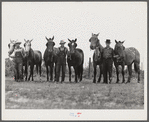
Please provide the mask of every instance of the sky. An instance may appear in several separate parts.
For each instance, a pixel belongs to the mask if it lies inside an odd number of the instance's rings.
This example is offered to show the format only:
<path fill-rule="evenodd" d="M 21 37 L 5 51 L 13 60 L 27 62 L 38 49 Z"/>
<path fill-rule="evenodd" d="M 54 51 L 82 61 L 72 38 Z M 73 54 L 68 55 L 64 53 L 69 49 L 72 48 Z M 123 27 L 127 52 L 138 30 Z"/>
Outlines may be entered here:
<path fill-rule="evenodd" d="M 45 35 L 49 38 L 54 37 L 54 42 L 56 43 L 55 47 L 61 46 L 59 44 L 60 40 L 63 40 L 67 42 L 64 46 L 68 47 L 68 38 L 73 39 L 77 38 L 78 48 L 81 48 L 84 52 L 85 57 L 85 61 L 84 66 L 88 65 L 89 57 L 93 58 L 92 57 L 94 51 L 90 51 L 90 44 L 89 40 L 93 32 L 94 34 L 100 33 L 98 38 L 99 38 L 101 44 L 105 47 L 105 40 L 110 38 L 111 42 L 111 47 L 114 48 L 115 43 L 115 39 L 118 41 L 124 41 L 125 39 L 124 46 L 127 47 L 135 47 L 140 52 L 141 60 L 144 63 L 145 60 L 147 60 L 147 27 L 147 2 L 2 2 L 2 42 L 3 46 L 2 48 L 3 53 L 5 53 L 4 57 L 6 58 L 8 53 L 8 44 L 10 41 L 10 39 L 15 40 L 17 39 L 22 42 L 21 46 L 23 47 L 24 39 L 30 40 L 33 39 L 32 44 L 32 48 L 35 50 L 40 50 L 43 54 L 46 48 L 46 42 Z"/>

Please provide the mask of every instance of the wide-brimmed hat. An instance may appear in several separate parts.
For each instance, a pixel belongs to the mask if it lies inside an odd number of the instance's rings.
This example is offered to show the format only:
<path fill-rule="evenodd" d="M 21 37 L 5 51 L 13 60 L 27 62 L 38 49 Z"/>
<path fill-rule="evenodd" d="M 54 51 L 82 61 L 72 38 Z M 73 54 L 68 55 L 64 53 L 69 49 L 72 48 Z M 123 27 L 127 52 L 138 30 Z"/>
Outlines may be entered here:
<path fill-rule="evenodd" d="M 64 44 L 67 43 L 63 40 L 61 40 L 59 44 Z"/>
<path fill-rule="evenodd" d="M 106 43 L 111 43 L 110 39 L 106 39 Z"/>

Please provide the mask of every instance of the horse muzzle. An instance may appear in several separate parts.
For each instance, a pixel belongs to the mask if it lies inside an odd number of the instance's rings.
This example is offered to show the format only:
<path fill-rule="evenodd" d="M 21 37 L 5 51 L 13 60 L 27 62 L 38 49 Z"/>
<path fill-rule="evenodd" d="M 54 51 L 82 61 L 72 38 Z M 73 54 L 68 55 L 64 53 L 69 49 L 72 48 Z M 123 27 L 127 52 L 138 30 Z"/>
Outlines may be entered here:
<path fill-rule="evenodd" d="M 90 45 L 90 49 L 93 50 L 97 47 Z"/>

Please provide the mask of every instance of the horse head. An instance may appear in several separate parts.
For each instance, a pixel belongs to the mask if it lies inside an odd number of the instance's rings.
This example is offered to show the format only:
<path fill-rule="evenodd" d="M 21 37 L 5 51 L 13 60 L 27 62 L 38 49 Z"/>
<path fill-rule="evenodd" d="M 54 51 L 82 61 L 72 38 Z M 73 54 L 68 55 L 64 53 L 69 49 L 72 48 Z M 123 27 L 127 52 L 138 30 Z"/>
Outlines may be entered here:
<path fill-rule="evenodd" d="M 46 45 L 48 50 L 48 52 L 52 53 L 53 51 L 53 47 L 54 49 L 55 42 L 53 42 L 54 38 L 54 36 L 51 38 L 49 38 L 45 37 L 47 41 Z"/>
<path fill-rule="evenodd" d="M 97 47 L 99 46 L 99 41 L 98 37 L 99 33 L 97 34 L 93 34 L 92 32 L 92 36 L 89 40 L 89 41 L 91 44 L 90 45 L 90 49 L 93 50 Z"/>
<path fill-rule="evenodd" d="M 25 40 L 24 38 L 25 44 L 24 42 L 25 54 L 27 57 L 29 54 L 30 49 L 31 51 L 31 43 L 33 39 L 31 40 Z"/>
<path fill-rule="evenodd" d="M 10 39 L 10 43 L 8 45 L 9 48 L 8 55 L 11 55 L 13 53 L 15 46 L 15 42 L 17 41 L 13 40 Z"/>
<path fill-rule="evenodd" d="M 115 39 L 116 44 L 115 45 L 114 52 L 116 56 L 115 57 L 117 60 L 117 62 L 121 62 L 124 58 L 125 54 L 124 53 L 125 47 L 123 45 L 124 41 L 116 41 Z"/>
<path fill-rule="evenodd" d="M 76 40 L 77 42 L 77 38 L 74 40 L 67 39 L 69 40 L 69 43 L 68 44 L 70 52 L 71 54 L 75 53 L 75 52 L 77 45 Z"/>

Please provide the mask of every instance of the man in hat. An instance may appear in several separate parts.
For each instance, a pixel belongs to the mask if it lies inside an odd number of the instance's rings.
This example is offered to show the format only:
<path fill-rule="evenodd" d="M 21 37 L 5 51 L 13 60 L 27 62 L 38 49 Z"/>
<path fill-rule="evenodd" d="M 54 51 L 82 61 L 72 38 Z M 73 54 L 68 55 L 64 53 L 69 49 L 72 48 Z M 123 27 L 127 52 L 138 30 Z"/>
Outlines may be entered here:
<path fill-rule="evenodd" d="M 107 39 L 106 42 L 106 46 L 107 47 L 103 48 L 102 52 L 103 64 L 103 69 L 104 83 L 109 83 L 111 83 L 112 79 L 112 72 L 113 62 L 114 50 L 110 47 L 110 43 L 111 43 L 109 39 Z M 109 80 L 111 81 L 108 82 L 107 75 L 108 72 L 109 74 Z"/>
<path fill-rule="evenodd" d="M 20 47 L 21 42 L 17 42 L 19 41 L 15 42 L 15 46 L 14 51 L 12 55 L 9 55 L 9 57 L 13 58 L 14 65 L 15 71 L 15 79 L 17 82 L 21 82 L 19 81 L 23 80 L 23 59 L 25 56 L 24 49 Z"/>
<path fill-rule="evenodd" d="M 61 45 L 58 49 L 57 55 L 56 70 L 56 81 L 59 82 L 60 73 L 61 67 L 62 69 L 62 76 L 61 83 L 64 82 L 65 77 L 66 65 L 66 56 L 68 52 L 68 49 L 64 46 L 66 42 L 62 40 L 61 39 L 60 44 Z"/>

